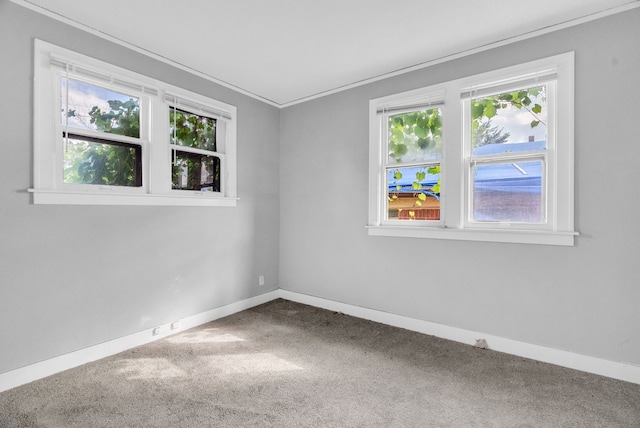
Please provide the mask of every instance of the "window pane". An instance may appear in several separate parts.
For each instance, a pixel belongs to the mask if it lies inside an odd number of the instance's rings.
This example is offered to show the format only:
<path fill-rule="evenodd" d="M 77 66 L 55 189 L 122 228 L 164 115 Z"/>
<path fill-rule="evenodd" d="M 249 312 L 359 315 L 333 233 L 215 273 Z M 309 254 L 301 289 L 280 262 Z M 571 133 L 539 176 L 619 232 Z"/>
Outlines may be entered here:
<path fill-rule="evenodd" d="M 122 135 L 139 138 L 140 132 L 140 103 L 138 98 L 67 78 L 61 78 L 61 123 L 74 128 L 95 130 L 107 133 Z"/>
<path fill-rule="evenodd" d="M 543 202 L 542 180 L 544 165 L 542 161 L 530 161 L 532 162 L 505 163 L 486 165 L 478 165 L 473 168 L 473 199 L 472 220 L 482 222 L 506 222 L 541 223 L 545 222 Z"/>
<path fill-rule="evenodd" d="M 64 151 L 64 163 L 63 182 L 70 184 L 89 184 L 136 187 L 142 186 L 141 148 L 138 146 L 70 135 L 65 142 Z"/>
<path fill-rule="evenodd" d="M 472 131 L 473 155 L 482 155 L 515 152 L 542 150 L 546 148 L 547 132 L 547 117 L 546 86 L 538 86 L 471 100 Z"/>
<path fill-rule="evenodd" d="M 172 144 L 212 151 L 216 151 L 216 120 L 208 117 L 194 114 L 181 110 L 170 107 L 170 132 Z"/>
<path fill-rule="evenodd" d="M 213 156 L 173 150 L 172 155 L 174 156 L 172 188 L 180 190 L 214 191 L 219 193 L 220 189 L 220 158 Z"/>
<path fill-rule="evenodd" d="M 388 120 L 388 163 L 400 163 L 441 159 L 442 116 L 439 108 L 425 110 L 412 112 L 390 116 Z"/>
<path fill-rule="evenodd" d="M 388 185 L 387 196 L 387 219 L 392 220 L 440 220 L 440 164 L 417 167 L 391 168 L 387 170 L 387 181 Z"/>

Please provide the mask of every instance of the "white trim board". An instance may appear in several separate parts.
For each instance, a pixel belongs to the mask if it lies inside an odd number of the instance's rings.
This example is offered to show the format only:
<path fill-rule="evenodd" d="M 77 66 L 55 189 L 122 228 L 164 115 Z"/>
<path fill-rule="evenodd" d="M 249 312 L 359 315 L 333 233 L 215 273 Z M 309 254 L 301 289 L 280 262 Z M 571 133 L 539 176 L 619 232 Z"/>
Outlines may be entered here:
<path fill-rule="evenodd" d="M 640 367 L 531 344 L 407 317 L 279 289 L 267 293 L 178 320 L 178 324 L 171 328 L 173 323 L 169 323 L 83 349 L 66 354 L 0 374 L 0 392 L 103 358 L 143 345 L 168 336 L 262 304 L 280 298 L 377 322 L 474 346 L 476 340 L 482 338 L 486 340 L 492 350 L 608 377 L 633 383 L 640 384 Z M 152 334 L 155 328 L 161 329 L 157 335 Z"/>
<path fill-rule="evenodd" d="M 62 355 L 0 374 L 0 392 L 88 363 L 103 358 L 164 338 L 168 336 L 230 315 L 273 300 L 279 297 L 277 290 L 230 304 L 152 328 L 116 339 Z M 158 329 L 157 334 L 154 335 L 154 329 Z"/>
<path fill-rule="evenodd" d="M 640 366 L 616 362 L 537 345 L 463 329 L 430 322 L 348 304 L 333 301 L 280 289 L 278 293 L 279 297 L 288 300 L 338 312 L 365 319 L 469 345 L 475 345 L 477 339 L 485 339 L 491 350 L 531 359 L 542 362 L 612 378 L 633 383 L 640 384 Z"/>

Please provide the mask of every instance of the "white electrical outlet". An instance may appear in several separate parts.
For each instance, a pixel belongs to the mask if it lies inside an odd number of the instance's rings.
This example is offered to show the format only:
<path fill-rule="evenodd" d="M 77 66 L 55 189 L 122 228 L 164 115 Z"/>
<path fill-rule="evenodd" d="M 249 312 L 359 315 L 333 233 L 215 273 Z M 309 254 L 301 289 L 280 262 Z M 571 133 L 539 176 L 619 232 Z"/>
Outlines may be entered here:
<path fill-rule="evenodd" d="M 260 275 L 258 280 L 258 284 L 259 286 L 263 286 L 265 283 L 265 279 L 263 275 Z"/>
<path fill-rule="evenodd" d="M 179 321 L 174 321 L 176 322 L 172 322 L 170 326 L 171 330 L 175 330 L 180 328 L 181 326 L 181 322 Z"/>
<path fill-rule="evenodd" d="M 161 328 L 159 327 L 155 327 L 154 329 L 153 327 L 152 334 L 154 336 L 159 335 L 161 332 Z"/>

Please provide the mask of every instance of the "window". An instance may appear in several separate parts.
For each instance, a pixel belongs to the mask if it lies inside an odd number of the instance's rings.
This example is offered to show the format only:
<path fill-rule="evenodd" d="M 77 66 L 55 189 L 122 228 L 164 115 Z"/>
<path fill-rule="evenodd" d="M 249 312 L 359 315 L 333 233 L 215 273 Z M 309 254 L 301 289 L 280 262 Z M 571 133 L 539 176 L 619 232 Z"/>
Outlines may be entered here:
<path fill-rule="evenodd" d="M 370 104 L 370 179 L 369 234 L 374 235 L 561 245 L 573 245 L 575 233 L 573 229 L 573 54 L 569 53 L 513 67 L 373 100 Z"/>
<path fill-rule="evenodd" d="M 34 188 L 29 190 L 34 194 L 34 203 L 53 204 L 104 204 L 232 206 L 236 205 L 235 172 L 235 107 L 202 96 L 37 40 L 35 45 L 34 124 Z"/>
<path fill-rule="evenodd" d="M 549 106 L 555 103 L 555 76 L 548 76 L 549 81 L 541 82 L 544 78 L 538 77 L 538 85 L 532 87 L 515 83 L 513 89 L 506 91 L 506 87 L 490 90 L 471 91 L 464 96 L 463 109 L 470 114 L 466 125 L 470 132 L 465 133 L 466 145 L 470 148 L 469 177 L 469 211 L 466 219 L 469 226 L 493 224 L 514 225 L 520 228 L 537 228 L 547 223 L 547 193 L 553 188 L 552 177 L 547 174 L 549 155 L 555 144 L 553 133 L 546 133 L 549 127 L 554 128 L 554 117 L 548 114 Z"/>
<path fill-rule="evenodd" d="M 426 98 L 421 104 L 399 107 L 384 107 L 376 111 L 381 123 L 386 145 L 382 162 L 385 180 L 384 210 L 383 214 L 384 222 L 390 224 L 399 220 L 411 220 L 415 221 L 440 222 L 440 174 L 442 154 L 442 102 Z"/>
<path fill-rule="evenodd" d="M 103 185 L 125 187 L 142 187 L 142 143 L 140 139 L 140 101 L 138 97 L 110 90 L 79 80 L 69 78 L 65 75 L 60 78 L 60 104 L 63 150 L 63 164 L 62 181 L 65 186 L 70 188 L 90 185 Z"/>

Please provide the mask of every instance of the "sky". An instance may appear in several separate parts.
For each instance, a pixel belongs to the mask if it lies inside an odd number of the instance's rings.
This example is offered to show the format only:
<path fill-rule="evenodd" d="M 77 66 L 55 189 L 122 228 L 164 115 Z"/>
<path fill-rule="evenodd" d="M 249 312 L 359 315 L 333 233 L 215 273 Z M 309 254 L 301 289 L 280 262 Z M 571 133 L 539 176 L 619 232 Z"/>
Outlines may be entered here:
<path fill-rule="evenodd" d="M 547 126 L 542 123 L 532 129 L 531 125 L 531 121 L 536 119 L 531 113 L 524 108 L 520 109 L 510 106 L 507 108 L 497 110 L 497 115 L 491 119 L 492 126 L 504 127 L 504 131 L 511 133 L 507 143 L 519 143 L 529 141 L 529 136 L 533 135 L 535 141 L 547 140 L 546 136 Z M 547 123 L 547 107 L 546 102 L 542 101 L 542 97 L 540 94 L 533 102 L 542 105 L 542 112 L 536 115 L 541 122 Z"/>
<path fill-rule="evenodd" d="M 114 100 L 127 101 L 132 98 L 139 101 L 140 100 L 136 97 L 116 92 L 75 80 L 63 78 L 61 80 L 61 120 L 64 125 L 66 117 L 65 101 L 67 94 L 67 80 L 68 82 L 68 90 L 69 110 L 75 110 L 75 117 L 69 117 L 69 126 L 84 129 L 96 129 L 96 126 L 90 123 L 89 111 L 96 105 L 103 111 L 109 111 L 108 100 Z"/>

